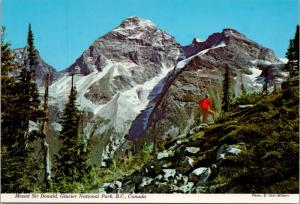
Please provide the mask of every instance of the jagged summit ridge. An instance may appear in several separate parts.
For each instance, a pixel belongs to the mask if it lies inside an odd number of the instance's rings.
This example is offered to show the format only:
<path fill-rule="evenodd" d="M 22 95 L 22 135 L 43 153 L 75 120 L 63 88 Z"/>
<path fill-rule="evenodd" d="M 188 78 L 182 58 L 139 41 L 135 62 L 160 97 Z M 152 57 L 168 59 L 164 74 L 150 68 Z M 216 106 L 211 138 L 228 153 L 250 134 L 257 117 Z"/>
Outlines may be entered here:
<path fill-rule="evenodd" d="M 124 28 L 129 29 L 136 27 L 156 27 L 156 25 L 151 21 L 150 20 L 141 18 L 137 16 L 131 16 L 129 17 L 123 21 L 120 25 L 120 27 Z"/>
<path fill-rule="evenodd" d="M 120 62 L 130 64 L 143 65 L 141 66 L 153 64 L 155 68 L 155 65 L 168 58 L 167 67 L 175 62 L 171 62 L 174 58 L 176 59 L 179 53 L 179 46 L 176 42 L 175 38 L 154 25 L 150 20 L 146 20 L 135 16 L 126 19 L 117 27 L 103 36 L 98 38 L 76 61 L 75 63 L 65 70 L 65 72 L 75 72 L 86 75 L 96 71 L 101 71 L 103 67 L 112 62 Z M 145 73 L 145 77 L 149 79 L 148 73 Z M 165 51 L 167 55 L 163 54 Z M 153 75 L 149 77 L 155 76 Z"/>
<path fill-rule="evenodd" d="M 194 39 L 190 45 L 182 46 L 181 51 L 182 52 L 181 56 L 185 56 L 182 59 L 185 57 L 189 57 L 196 54 L 201 51 L 207 49 L 211 48 L 222 43 L 223 43 L 233 49 L 241 49 L 242 53 L 244 51 L 248 53 L 251 57 L 258 58 L 263 58 L 267 61 L 280 63 L 282 62 L 278 59 L 273 51 L 261 45 L 250 39 L 245 35 L 234 29 L 230 28 L 225 28 L 221 32 L 217 32 L 212 34 L 204 41 Z"/>

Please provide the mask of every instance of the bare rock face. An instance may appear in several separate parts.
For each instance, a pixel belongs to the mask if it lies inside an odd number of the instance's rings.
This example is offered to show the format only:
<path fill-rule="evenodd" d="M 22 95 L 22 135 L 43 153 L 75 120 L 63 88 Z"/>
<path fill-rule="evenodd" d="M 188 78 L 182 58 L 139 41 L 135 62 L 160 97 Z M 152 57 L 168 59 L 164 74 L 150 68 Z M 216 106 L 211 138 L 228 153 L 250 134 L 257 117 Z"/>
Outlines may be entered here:
<path fill-rule="evenodd" d="M 39 52 L 36 49 L 37 59 L 37 66 L 36 64 L 33 68 L 33 70 L 35 74 L 36 81 L 39 86 L 42 86 L 44 83 L 46 75 L 49 73 L 51 78 L 51 82 L 58 78 L 58 74 L 59 75 L 54 68 L 45 62 L 40 56 Z M 20 67 L 24 66 L 24 60 L 27 56 L 27 52 L 26 48 L 17 48 L 19 49 L 14 49 L 15 57 L 15 63 Z"/>
<path fill-rule="evenodd" d="M 220 33 L 211 34 L 206 41 L 202 42 L 193 41 L 192 45 L 188 46 L 182 48 L 188 58 L 178 62 L 176 72 L 165 84 L 164 90 L 161 94 L 160 100 L 158 101 L 150 114 L 147 125 L 138 127 L 139 121 L 134 121 L 133 125 L 129 132 L 132 139 L 137 140 L 144 137 L 151 138 L 158 134 L 161 138 L 168 139 L 184 135 L 194 126 L 198 125 L 200 121 L 200 111 L 197 102 L 203 98 L 207 92 L 214 101 L 214 109 L 219 111 L 221 107 L 222 91 L 222 84 L 224 76 L 225 66 L 229 67 L 231 85 L 233 97 L 239 96 L 243 92 L 261 92 L 265 78 L 263 72 L 269 71 L 269 75 L 270 80 L 282 81 L 287 75 L 282 70 L 284 65 L 275 55 L 271 50 L 260 45 L 248 39 L 243 35 L 236 31 L 231 29 L 225 29 Z M 177 128 L 177 135 L 170 134 L 171 129 Z M 131 130 L 143 129 L 143 131 L 131 131 Z"/>
<path fill-rule="evenodd" d="M 119 91 L 126 90 L 133 87 L 136 84 L 142 84 L 147 81 L 160 74 L 162 67 L 174 67 L 179 51 L 179 47 L 174 38 L 155 26 L 151 21 L 142 19 L 138 17 L 130 17 L 124 21 L 112 31 L 95 41 L 82 55 L 76 62 L 64 71 L 79 73 L 83 75 L 87 75 L 97 71 L 101 71 L 107 66 L 111 65 L 112 63 L 117 65 L 108 72 L 102 79 L 97 81 L 90 86 L 89 92 L 85 94 L 85 97 L 94 103 L 99 104 L 104 104 L 111 100 L 114 95 Z"/>
<path fill-rule="evenodd" d="M 243 58 L 247 59 L 246 55 L 255 59 L 259 59 L 268 61 L 273 62 L 282 63 L 275 55 L 273 51 L 267 48 L 263 47 L 255 42 L 249 39 L 244 35 L 233 29 L 225 29 L 220 33 L 215 33 L 210 35 L 206 41 L 201 41 L 194 39 L 191 45 L 183 46 L 182 49 L 185 54 L 185 56 L 189 57 L 203 50 L 214 47 L 222 43 L 229 45 L 232 50 L 237 49 L 241 52 L 239 58 Z M 228 53 L 228 57 L 233 57 L 229 55 L 234 53 Z"/>

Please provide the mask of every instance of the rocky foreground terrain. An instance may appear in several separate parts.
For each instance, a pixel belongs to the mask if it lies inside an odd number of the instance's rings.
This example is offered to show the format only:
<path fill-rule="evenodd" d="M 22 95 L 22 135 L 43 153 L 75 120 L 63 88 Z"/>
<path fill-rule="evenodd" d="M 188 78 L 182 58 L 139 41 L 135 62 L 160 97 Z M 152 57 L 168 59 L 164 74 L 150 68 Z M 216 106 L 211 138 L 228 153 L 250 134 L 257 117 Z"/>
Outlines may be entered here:
<path fill-rule="evenodd" d="M 185 135 L 170 141 L 163 142 L 158 152 L 152 152 L 152 159 L 144 164 L 141 168 L 128 175 L 111 182 L 105 183 L 99 188 L 99 192 L 116 193 L 284 193 L 298 193 L 299 179 L 299 166 L 294 164 L 299 163 L 298 123 L 299 94 L 298 78 L 283 84 L 283 90 L 266 96 L 252 94 L 236 102 L 234 107 L 228 115 L 220 118 L 212 126 L 201 125 L 192 129 Z"/>

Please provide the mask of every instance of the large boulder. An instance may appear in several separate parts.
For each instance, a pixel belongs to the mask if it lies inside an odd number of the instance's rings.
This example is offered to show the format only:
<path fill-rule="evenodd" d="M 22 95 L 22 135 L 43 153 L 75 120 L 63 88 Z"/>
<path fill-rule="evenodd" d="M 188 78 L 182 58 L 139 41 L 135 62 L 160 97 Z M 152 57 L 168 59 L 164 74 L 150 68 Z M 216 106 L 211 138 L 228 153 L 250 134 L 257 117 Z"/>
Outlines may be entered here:
<path fill-rule="evenodd" d="M 226 159 L 226 155 L 237 155 L 242 151 L 242 147 L 239 145 L 224 145 L 220 147 L 217 153 L 216 159 L 218 160 L 222 160 Z"/>
<path fill-rule="evenodd" d="M 195 155 L 193 154 L 197 154 L 200 150 L 200 148 L 198 147 L 186 147 L 186 150 L 185 151 L 189 153 Z"/>
<path fill-rule="evenodd" d="M 158 153 L 156 158 L 159 160 L 166 158 L 168 158 L 174 156 L 174 152 L 169 150 L 163 150 L 165 151 L 161 152 Z"/>
<path fill-rule="evenodd" d="M 183 159 L 185 160 L 180 160 L 178 161 L 176 167 L 177 165 L 177 169 L 183 174 L 186 174 L 192 170 L 194 166 L 194 160 L 191 158 L 187 156 Z"/>
<path fill-rule="evenodd" d="M 208 179 L 211 174 L 211 169 L 208 167 L 199 167 L 201 168 L 194 169 L 192 173 L 190 173 L 189 178 L 192 181 L 197 182 L 197 185 L 203 184 L 203 185 L 207 183 Z"/>

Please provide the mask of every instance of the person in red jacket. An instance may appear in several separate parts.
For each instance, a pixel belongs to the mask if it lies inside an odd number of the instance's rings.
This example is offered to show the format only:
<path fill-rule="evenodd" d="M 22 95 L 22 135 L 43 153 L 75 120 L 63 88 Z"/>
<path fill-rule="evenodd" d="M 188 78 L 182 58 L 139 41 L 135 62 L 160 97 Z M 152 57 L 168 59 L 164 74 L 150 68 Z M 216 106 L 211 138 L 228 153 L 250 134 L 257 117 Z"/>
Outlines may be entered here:
<path fill-rule="evenodd" d="M 202 114 L 202 123 L 206 123 L 207 119 L 208 114 L 209 115 L 212 115 L 213 121 L 215 120 L 215 115 L 214 111 L 211 110 L 211 108 L 213 104 L 212 98 L 211 100 L 208 96 L 207 94 L 206 97 L 198 102 L 198 104 L 201 110 Z"/>

